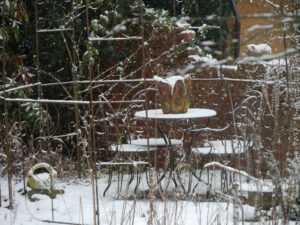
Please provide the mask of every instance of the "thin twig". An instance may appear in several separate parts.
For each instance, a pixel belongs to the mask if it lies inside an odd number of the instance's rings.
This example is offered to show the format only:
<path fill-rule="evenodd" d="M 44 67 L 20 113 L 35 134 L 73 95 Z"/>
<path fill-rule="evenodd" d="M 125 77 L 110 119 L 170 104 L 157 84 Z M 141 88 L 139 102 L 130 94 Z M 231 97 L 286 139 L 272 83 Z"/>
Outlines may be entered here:
<path fill-rule="evenodd" d="M 47 33 L 56 32 L 71 31 L 74 29 L 70 28 L 60 28 L 58 29 L 40 29 L 36 31 L 39 33 Z"/>
<path fill-rule="evenodd" d="M 115 41 L 130 40 L 141 40 L 142 38 L 143 37 L 133 36 L 131 37 L 110 37 L 94 38 L 89 38 L 89 41 Z"/>

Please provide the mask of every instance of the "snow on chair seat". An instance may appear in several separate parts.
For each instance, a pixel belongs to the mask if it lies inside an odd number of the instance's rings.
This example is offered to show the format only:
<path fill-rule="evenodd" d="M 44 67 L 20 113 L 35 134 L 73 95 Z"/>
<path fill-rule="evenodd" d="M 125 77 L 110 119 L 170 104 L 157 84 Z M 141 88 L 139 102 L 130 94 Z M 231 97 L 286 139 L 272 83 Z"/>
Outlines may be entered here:
<path fill-rule="evenodd" d="M 131 144 L 123 144 L 121 145 L 112 145 L 110 150 L 114 152 L 129 153 L 141 153 L 146 152 L 148 151 L 148 147 L 146 146 Z M 149 151 L 153 151 L 157 150 L 157 148 L 152 146 L 149 146 Z"/>
<path fill-rule="evenodd" d="M 192 148 L 192 152 L 196 154 L 211 155 L 224 155 L 239 154 L 244 153 L 244 148 L 242 142 L 235 140 L 214 140 L 216 141 L 205 142 L 205 146 L 203 147 Z"/>
<path fill-rule="evenodd" d="M 166 146 L 166 144 L 163 138 L 149 138 L 149 146 L 164 147 Z M 139 146 L 147 146 L 147 139 L 140 138 L 142 139 L 136 139 L 131 141 L 131 145 L 132 144 Z M 182 140 L 178 139 L 172 139 L 170 140 L 172 145 L 177 146 L 182 145 Z"/>

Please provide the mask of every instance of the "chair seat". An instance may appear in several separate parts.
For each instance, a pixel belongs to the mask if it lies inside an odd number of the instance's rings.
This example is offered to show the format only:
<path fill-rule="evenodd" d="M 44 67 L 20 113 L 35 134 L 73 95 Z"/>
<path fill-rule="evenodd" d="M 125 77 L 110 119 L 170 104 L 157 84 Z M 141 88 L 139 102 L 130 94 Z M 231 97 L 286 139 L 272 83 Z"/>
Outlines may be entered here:
<path fill-rule="evenodd" d="M 163 138 L 149 138 L 149 146 L 164 147 L 166 146 L 166 144 Z M 131 141 L 131 145 L 132 144 L 140 146 L 147 146 L 147 139 L 140 138 L 142 139 L 136 139 Z M 178 139 L 171 139 L 171 144 L 174 145 L 182 145 L 182 140 Z"/>
<path fill-rule="evenodd" d="M 242 143 L 238 141 L 234 140 L 216 140 L 214 141 L 206 142 L 204 147 L 202 147 L 192 148 L 192 152 L 196 154 L 200 154 L 207 155 L 209 154 L 214 155 L 229 155 L 233 154 L 233 149 L 235 154 L 239 154 L 244 153 L 244 148 Z"/>
<path fill-rule="evenodd" d="M 146 152 L 148 151 L 148 147 L 146 146 L 131 144 L 123 144 L 121 145 L 112 145 L 110 150 L 115 152 L 132 153 L 141 153 Z M 153 151 L 157 150 L 157 148 L 153 146 L 149 146 L 149 151 Z"/>
<path fill-rule="evenodd" d="M 104 162 L 101 161 L 97 162 L 97 165 L 102 166 L 126 166 L 131 165 L 135 166 L 144 165 L 148 165 L 149 163 L 145 161 L 131 161 L 117 162 L 111 161 L 113 162 Z"/>

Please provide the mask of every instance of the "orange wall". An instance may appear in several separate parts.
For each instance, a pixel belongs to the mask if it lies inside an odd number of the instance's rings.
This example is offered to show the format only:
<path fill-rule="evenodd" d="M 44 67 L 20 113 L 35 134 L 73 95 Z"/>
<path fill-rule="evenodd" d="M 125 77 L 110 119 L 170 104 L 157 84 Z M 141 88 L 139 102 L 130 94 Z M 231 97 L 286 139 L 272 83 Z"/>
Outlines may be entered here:
<path fill-rule="evenodd" d="M 241 21 L 241 42 L 240 57 L 246 56 L 246 45 L 251 44 L 260 44 L 264 43 L 269 44 L 272 49 L 272 53 L 278 53 L 284 50 L 283 40 L 278 37 L 283 37 L 282 29 L 281 18 L 274 18 L 270 17 L 264 18 L 251 18 L 251 15 L 258 14 L 271 13 L 276 16 L 280 16 L 280 9 L 272 6 L 263 0 L 238 0 L 237 7 L 240 15 Z M 286 11 L 293 11 L 292 0 L 283 0 L 283 4 L 287 6 Z M 248 29 L 255 25 L 265 26 L 268 25 L 272 25 L 272 28 L 256 29 L 252 31 Z M 278 5 L 280 4 L 280 0 L 267 0 Z M 292 27 L 290 23 L 289 31 L 288 29 L 287 34 L 292 33 Z M 233 29 L 233 20 L 229 24 L 229 29 Z M 291 47 L 291 43 L 289 42 L 287 47 Z M 230 39 L 233 37 L 229 37 L 229 41 Z"/>

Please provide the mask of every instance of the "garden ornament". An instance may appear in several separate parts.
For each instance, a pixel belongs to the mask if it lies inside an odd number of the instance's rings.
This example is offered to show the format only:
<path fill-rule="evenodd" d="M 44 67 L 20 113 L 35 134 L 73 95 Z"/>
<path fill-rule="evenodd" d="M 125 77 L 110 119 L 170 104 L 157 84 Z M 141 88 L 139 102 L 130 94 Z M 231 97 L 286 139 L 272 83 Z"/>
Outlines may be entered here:
<path fill-rule="evenodd" d="M 158 85 L 160 103 L 164 114 L 173 114 L 186 113 L 188 109 L 190 104 L 191 86 L 191 80 L 190 75 L 186 75 L 184 76 L 173 76 L 166 78 L 165 79 L 154 75 L 154 79 L 156 82 L 157 87 Z"/>
<path fill-rule="evenodd" d="M 57 173 L 49 164 L 45 163 L 38 163 L 30 169 L 27 175 L 28 179 L 28 183 L 31 189 L 34 190 L 54 190 L 55 180 L 56 176 L 57 178 Z"/>

